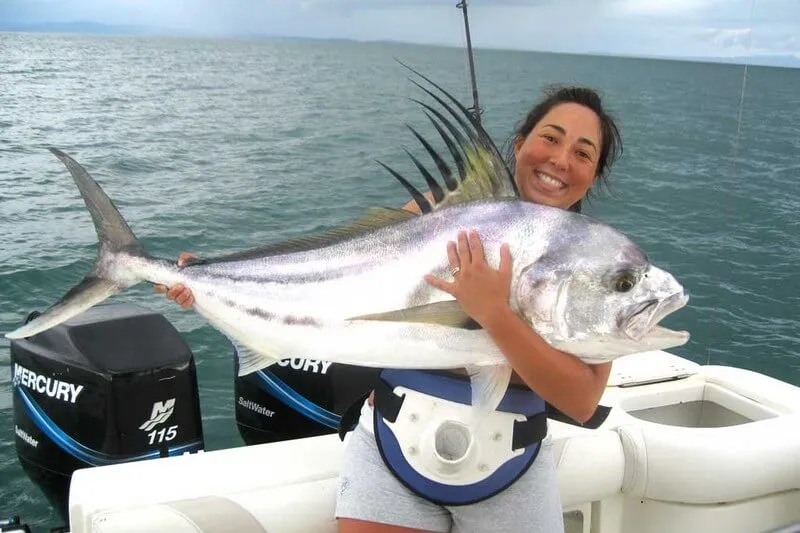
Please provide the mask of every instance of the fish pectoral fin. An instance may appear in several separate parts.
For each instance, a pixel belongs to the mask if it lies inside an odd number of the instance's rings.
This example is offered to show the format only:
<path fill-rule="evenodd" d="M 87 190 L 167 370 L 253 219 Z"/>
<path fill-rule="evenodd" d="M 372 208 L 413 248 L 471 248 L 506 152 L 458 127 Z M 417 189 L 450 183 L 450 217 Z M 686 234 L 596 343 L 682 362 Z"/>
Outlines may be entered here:
<path fill-rule="evenodd" d="M 474 410 L 474 417 L 478 420 L 497 408 L 505 394 L 509 385 L 513 367 L 507 364 L 479 366 L 470 366 L 466 369 L 470 377 L 472 390 L 472 403 Z"/>
<path fill-rule="evenodd" d="M 467 315 L 456 300 L 440 302 L 386 312 L 358 316 L 349 318 L 349 320 L 368 320 L 435 324 L 462 329 L 478 329 L 479 327 L 475 321 Z"/>

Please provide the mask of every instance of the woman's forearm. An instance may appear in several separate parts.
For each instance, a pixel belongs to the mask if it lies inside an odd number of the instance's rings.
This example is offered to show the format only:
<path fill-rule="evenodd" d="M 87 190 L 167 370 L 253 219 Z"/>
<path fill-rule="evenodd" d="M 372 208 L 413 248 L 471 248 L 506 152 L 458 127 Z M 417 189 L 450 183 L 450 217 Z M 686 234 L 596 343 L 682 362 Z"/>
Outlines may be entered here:
<path fill-rule="evenodd" d="M 541 397 L 568 416 L 581 423 L 586 422 L 594 413 L 605 388 L 612 363 L 589 365 L 571 355 L 555 349 L 548 344 L 508 307 L 494 315 L 482 325 L 522 380 Z"/>

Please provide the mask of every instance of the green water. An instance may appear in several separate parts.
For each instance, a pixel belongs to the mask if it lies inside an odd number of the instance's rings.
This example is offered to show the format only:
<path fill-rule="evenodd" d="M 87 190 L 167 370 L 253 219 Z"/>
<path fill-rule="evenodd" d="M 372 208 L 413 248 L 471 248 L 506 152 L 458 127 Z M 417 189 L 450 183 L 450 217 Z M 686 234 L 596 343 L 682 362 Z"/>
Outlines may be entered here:
<path fill-rule="evenodd" d="M 465 56 L 462 50 L 408 45 L 288 41 L 241 41 L 0 34 L 0 332 L 13 330 L 29 312 L 52 303 L 87 272 L 94 256 L 95 234 L 87 212 L 65 169 L 45 148 L 54 145 L 75 156 L 102 183 L 151 254 L 175 257 L 182 249 L 209 255 L 329 228 L 376 204 L 400 205 L 407 200 L 405 191 L 372 161 L 377 158 L 415 175 L 401 147 L 418 148 L 404 124 L 408 122 L 427 132 L 424 115 L 408 98 L 420 96 L 394 57 L 416 66 L 468 103 L 470 96 Z M 744 95 L 742 66 L 481 50 L 475 55 L 485 124 L 499 145 L 548 82 L 589 84 L 601 90 L 622 127 L 626 153 L 611 174 L 612 190 L 603 192 L 586 210 L 631 235 L 656 262 L 674 273 L 692 295 L 689 306 L 666 321 L 666 326 L 691 330 L 692 341 L 673 352 L 696 361 L 728 364 L 757 370 L 799 385 L 800 226 L 796 214 L 800 204 L 800 69 L 749 68 Z M 228 341 L 196 316 L 139 287 L 116 297 L 162 311 L 185 336 L 197 359 L 205 437 L 209 449 L 242 445 L 233 420 L 232 365 Z M 7 339 L 0 338 L 0 516 L 17 513 L 38 527 L 58 525 L 41 494 L 23 473 L 16 458 Z"/>

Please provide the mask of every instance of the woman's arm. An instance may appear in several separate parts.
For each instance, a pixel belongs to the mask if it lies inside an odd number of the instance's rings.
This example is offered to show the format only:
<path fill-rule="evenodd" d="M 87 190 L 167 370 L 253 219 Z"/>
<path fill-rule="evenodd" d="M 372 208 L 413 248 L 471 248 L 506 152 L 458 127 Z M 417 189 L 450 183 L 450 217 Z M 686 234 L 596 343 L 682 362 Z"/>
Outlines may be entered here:
<path fill-rule="evenodd" d="M 502 352 L 518 375 L 527 385 L 544 399 L 565 414 L 579 422 L 585 422 L 593 415 L 606 386 L 612 364 L 589 365 L 571 355 L 555 349 L 548 344 L 523 320 L 510 308 L 511 256 L 507 245 L 501 246 L 501 262 L 498 270 L 491 268 L 486 262 L 481 243 L 477 233 L 471 231 L 468 238 L 462 231 L 458 239 L 458 244 L 450 243 L 448 251 L 451 267 L 459 266 L 460 270 L 452 283 L 427 275 L 426 282 L 454 296 L 466 313 L 480 324 Z"/>
<path fill-rule="evenodd" d="M 537 334 L 514 312 L 508 306 L 481 324 L 508 360 L 512 367 L 526 384 L 544 399 L 569 417 L 581 423 L 588 421 L 594 413 L 606 386 L 611 368 L 611 363 L 588 365 L 572 355 L 556 350 L 548 344 Z"/>

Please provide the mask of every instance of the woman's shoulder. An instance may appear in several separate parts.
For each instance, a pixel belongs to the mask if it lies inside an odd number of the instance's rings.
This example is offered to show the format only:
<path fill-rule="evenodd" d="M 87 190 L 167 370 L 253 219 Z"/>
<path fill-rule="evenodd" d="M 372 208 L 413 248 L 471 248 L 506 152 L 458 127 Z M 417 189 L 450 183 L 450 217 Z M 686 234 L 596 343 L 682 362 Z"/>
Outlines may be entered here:
<path fill-rule="evenodd" d="M 422 213 L 415 200 L 413 199 L 403 206 L 403 209 L 418 214 Z M 432 192 L 428 191 L 423 194 L 429 201 L 434 202 L 434 198 Z"/>

